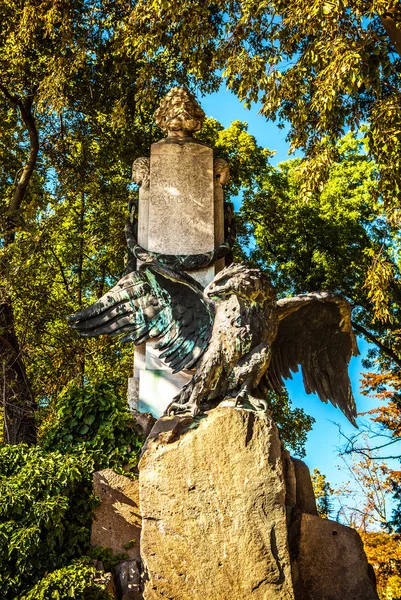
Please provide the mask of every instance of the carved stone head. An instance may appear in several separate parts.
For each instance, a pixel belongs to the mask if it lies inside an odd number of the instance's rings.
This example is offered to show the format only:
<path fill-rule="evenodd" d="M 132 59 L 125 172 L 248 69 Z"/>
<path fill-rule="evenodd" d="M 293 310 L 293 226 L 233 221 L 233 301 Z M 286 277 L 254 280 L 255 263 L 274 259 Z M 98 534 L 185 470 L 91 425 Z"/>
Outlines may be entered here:
<path fill-rule="evenodd" d="M 214 162 L 214 174 L 216 179 L 222 186 L 226 184 L 229 180 L 230 176 L 230 171 L 229 164 L 226 160 L 221 158 L 217 158 Z"/>
<path fill-rule="evenodd" d="M 192 94 L 184 88 L 178 87 L 173 87 L 162 100 L 154 115 L 157 125 L 170 136 L 192 137 L 193 133 L 197 131 L 201 128 L 205 115 L 203 111 Z"/>
<path fill-rule="evenodd" d="M 146 187 L 149 183 L 150 167 L 150 159 L 147 157 L 140 157 L 133 162 L 132 169 L 132 179 L 137 185 Z"/>

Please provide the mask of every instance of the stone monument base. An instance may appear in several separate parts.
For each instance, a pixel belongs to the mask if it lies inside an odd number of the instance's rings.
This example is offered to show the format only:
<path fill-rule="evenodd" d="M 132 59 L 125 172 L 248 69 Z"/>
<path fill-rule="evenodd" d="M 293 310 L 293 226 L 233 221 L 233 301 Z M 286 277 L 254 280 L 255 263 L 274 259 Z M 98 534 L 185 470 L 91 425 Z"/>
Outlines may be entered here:
<path fill-rule="evenodd" d="M 142 518 L 141 551 L 144 600 L 199 600 L 378 600 L 372 575 L 358 534 L 352 529 L 318 517 L 308 470 L 302 461 L 290 459 L 288 452 L 284 451 L 275 425 L 270 418 L 262 414 L 230 407 L 219 407 L 193 420 L 188 417 L 164 417 L 157 422 L 150 435 L 139 466 L 140 503 Z"/>

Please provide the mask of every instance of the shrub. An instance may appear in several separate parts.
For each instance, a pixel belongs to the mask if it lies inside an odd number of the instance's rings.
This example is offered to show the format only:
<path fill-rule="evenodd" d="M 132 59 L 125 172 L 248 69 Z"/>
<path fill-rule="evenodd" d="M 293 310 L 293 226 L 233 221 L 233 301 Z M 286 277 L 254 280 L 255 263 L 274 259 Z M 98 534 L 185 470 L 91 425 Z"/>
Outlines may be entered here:
<path fill-rule="evenodd" d="M 68 600 L 72 599 L 77 600 L 110 600 L 115 597 L 104 591 L 102 587 L 94 580 L 95 576 L 95 570 L 91 567 L 83 559 L 70 565 L 57 570 L 47 575 L 25 595 L 20 596 L 19 600 Z"/>
<path fill-rule="evenodd" d="M 12 600 L 30 588 L 49 572 L 65 567 L 74 559 L 85 554 L 89 548 L 91 512 L 97 503 L 92 491 L 91 482 L 94 465 L 92 457 L 86 453 L 64 455 L 59 452 L 46 452 L 42 448 L 21 445 L 0 447 L 0 599 L 5 600 Z"/>
<path fill-rule="evenodd" d="M 93 456 L 95 470 L 110 467 L 119 472 L 125 473 L 133 470 L 137 463 L 138 455 L 144 440 L 130 414 L 125 400 L 116 394 L 113 384 L 105 382 L 95 385 L 89 385 L 82 387 L 70 387 L 59 397 L 53 414 L 41 431 L 41 444 L 44 449 L 55 450 L 65 453 L 78 452 L 84 449 Z M 125 471 L 121 468 L 125 464 Z"/>

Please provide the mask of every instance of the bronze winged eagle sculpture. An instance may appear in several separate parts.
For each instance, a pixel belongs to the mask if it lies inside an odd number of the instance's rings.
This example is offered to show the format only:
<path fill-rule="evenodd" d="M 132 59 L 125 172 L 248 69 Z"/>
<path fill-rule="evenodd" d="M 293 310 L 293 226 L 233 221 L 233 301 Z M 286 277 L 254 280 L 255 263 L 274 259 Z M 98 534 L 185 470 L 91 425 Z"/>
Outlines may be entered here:
<path fill-rule="evenodd" d="M 274 288 L 264 272 L 241 263 L 224 268 L 205 289 L 193 278 L 182 270 L 171 267 L 156 260 L 149 260 L 137 270 L 127 274 L 101 298 L 91 306 L 69 317 L 70 327 L 84 336 L 123 335 L 122 341 L 140 344 L 151 338 L 159 338 L 157 348 L 162 351 L 160 356 L 174 372 L 186 369 L 195 369 L 192 378 L 174 399 L 166 411 L 197 413 L 205 404 L 232 396 L 239 403 L 247 399 L 258 409 L 264 406 L 263 398 L 268 390 L 283 391 L 283 381 L 301 366 L 306 393 L 317 393 L 320 399 L 339 407 L 351 422 L 355 425 L 356 409 L 348 373 L 348 366 L 351 356 L 359 354 L 351 322 L 351 307 L 344 297 L 327 292 L 314 293 L 276 300 Z"/>

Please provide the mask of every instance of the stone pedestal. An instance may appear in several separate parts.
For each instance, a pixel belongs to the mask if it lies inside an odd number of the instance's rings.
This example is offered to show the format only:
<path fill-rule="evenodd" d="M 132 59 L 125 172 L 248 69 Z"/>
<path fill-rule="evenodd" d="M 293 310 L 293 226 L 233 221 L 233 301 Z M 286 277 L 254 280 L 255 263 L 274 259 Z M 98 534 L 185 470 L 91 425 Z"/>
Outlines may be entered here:
<path fill-rule="evenodd" d="M 164 417 L 157 421 L 149 437 L 140 462 L 139 490 L 142 518 L 141 555 L 144 574 L 142 585 L 145 600 L 251 600 L 378 600 L 371 568 L 368 564 L 359 535 L 352 529 L 318 517 L 308 467 L 301 461 L 292 458 L 283 449 L 275 424 L 262 414 L 225 406 L 214 409 L 194 420 L 190 417 Z"/>
<path fill-rule="evenodd" d="M 281 458 L 281 445 L 276 427 L 270 419 L 257 416 L 252 412 L 225 407 L 215 409 L 195 422 L 177 417 L 164 418 L 156 424 L 140 463 L 140 500 L 143 523 L 141 542 L 141 554 L 146 575 L 144 598 L 148 600 L 167 598 L 174 600 L 228 600 L 261 599 L 294 600 L 287 535 L 284 476 Z"/>

